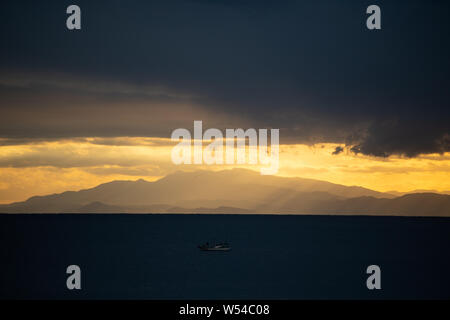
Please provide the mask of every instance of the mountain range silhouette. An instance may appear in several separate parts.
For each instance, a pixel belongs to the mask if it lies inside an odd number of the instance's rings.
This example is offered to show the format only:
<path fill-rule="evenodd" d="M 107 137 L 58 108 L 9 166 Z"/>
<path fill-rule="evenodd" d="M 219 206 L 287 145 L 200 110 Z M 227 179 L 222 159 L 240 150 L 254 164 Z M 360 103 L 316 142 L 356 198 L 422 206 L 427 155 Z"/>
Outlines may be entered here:
<path fill-rule="evenodd" d="M 318 180 L 261 175 L 257 172 L 244 169 L 217 171 L 176 172 L 154 182 L 142 180 L 132 181 L 114 181 L 99 185 L 93 188 L 77 191 L 68 191 L 58 194 L 31 197 L 26 201 L 0 205 L 0 212 L 5 213 L 218 213 L 222 214 L 251 213 L 263 214 L 267 213 L 280 214 L 325 214 L 425 216 L 450 216 L 450 195 L 433 193 L 413 193 L 401 195 L 379 192 L 357 186 L 346 186 Z"/>

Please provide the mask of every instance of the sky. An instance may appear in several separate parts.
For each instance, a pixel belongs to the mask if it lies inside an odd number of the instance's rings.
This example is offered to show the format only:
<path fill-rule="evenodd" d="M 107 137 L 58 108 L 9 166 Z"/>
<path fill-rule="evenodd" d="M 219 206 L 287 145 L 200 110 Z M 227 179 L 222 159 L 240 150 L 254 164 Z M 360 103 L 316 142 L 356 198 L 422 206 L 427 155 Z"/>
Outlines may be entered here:
<path fill-rule="evenodd" d="M 450 7 L 448 1 L 233 1 L 9 1 L 3 1 L 0 16 L 0 196 L 0 203 L 24 200 L 30 196 L 92 187 L 99 183 L 115 180 L 157 179 L 177 170 L 224 169 L 231 166 L 175 166 L 170 160 L 171 134 L 176 127 L 192 130 L 193 120 L 202 120 L 204 128 L 280 128 L 280 175 L 308 177 L 349 185 L 359 185 L 381 191 L 408 191 L 418 189 L 450 190 L 450 77 L 450 23 L 447 18 Z M 82 30 L 70 31 L 66 28 L 66 7 L 72 4 L 80 6 L 82 14 Z M 373 3 L 381 7 L 382 30 L 366 29 L 366 8 Z"/>

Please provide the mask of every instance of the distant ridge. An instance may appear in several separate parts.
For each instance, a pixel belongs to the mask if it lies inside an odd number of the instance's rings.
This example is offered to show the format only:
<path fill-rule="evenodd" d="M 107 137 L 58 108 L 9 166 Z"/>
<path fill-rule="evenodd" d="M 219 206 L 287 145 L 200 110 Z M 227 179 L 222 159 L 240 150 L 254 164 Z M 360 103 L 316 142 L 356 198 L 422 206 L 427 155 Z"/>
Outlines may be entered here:
<path fill-rule="evenodd" d="M 386 192 L 396 197 L 402 196 L 404 195 L 420 193 L 433 193 L 437 194 L 450 195 L 450 191 L 441 191 L 425 189 L 419 189 L 410 191 L 406 192 L 390 191 Z"/>
<path fill-rule="evenodd" d="M 257 172 L 243 169 L 233 169 L 215 172 L 211 171 L 177 172 L 154 182 L 149 182 L 141 179 L 136 181 L 114 181 L 76 192 L 71 191 L 45 196 L 34 196 L 25 201 L 0 206 L 0 212 L 5 213 L 224 213 L 278 213 L 301 214 L 341 214 L 427 216 L 450 216 L 450 195 L 431 193 L 407 194 L 399 197 L 356 186 L 345 186 L 312 179 L 278 177 L 261 175 Z"/>

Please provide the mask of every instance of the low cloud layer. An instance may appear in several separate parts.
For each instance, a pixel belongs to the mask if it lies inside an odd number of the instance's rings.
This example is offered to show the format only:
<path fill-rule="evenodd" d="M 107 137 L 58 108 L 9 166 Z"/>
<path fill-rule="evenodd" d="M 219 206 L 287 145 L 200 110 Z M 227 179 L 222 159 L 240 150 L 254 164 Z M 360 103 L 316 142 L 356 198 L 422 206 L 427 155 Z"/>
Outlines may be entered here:
<path fill-rule="evenodd" d="M 394 121 L 390 120 L 380 123 L 376 122 L 370 126 L 365 137 L 358 143 L 351 147 L 351 151 L 358 153 L 380 157 L 387 157 L 393 154 L 399 154 L 408 157 L 414 157 L 420 154 L 425 154 L 436 153 L 443 154 L 450 151 L 450 127 L 448 119 L 434 119 L 431 121 L 426 119 L 409 121 Z"/>

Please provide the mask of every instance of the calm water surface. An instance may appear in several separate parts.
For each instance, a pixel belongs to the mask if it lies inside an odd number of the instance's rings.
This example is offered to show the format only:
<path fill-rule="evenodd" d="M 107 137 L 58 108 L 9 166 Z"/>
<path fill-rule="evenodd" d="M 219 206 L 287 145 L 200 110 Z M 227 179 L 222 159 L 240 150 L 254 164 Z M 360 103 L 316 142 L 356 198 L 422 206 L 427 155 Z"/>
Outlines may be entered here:
<path fill-rule="evenodd" d="M 0 215 L 0 298 L 128 299 L 330 299 L 368 298 L 373 299 L 450 298 L 450 219 L 439 218 L 313 216 L 238 215 L 44 215 Z M 82 272 L 82 291 L 70 291 L 66 289 L 66 267 L 72 264 L 80 265 Z M 372 264 L 380 265 L 382 291 L 369 291 L 366 287 L 366 267 Z M 226 241 L 232 244 L 232 252 L 202 252 L 196 247 L 205 241 Z"/>

